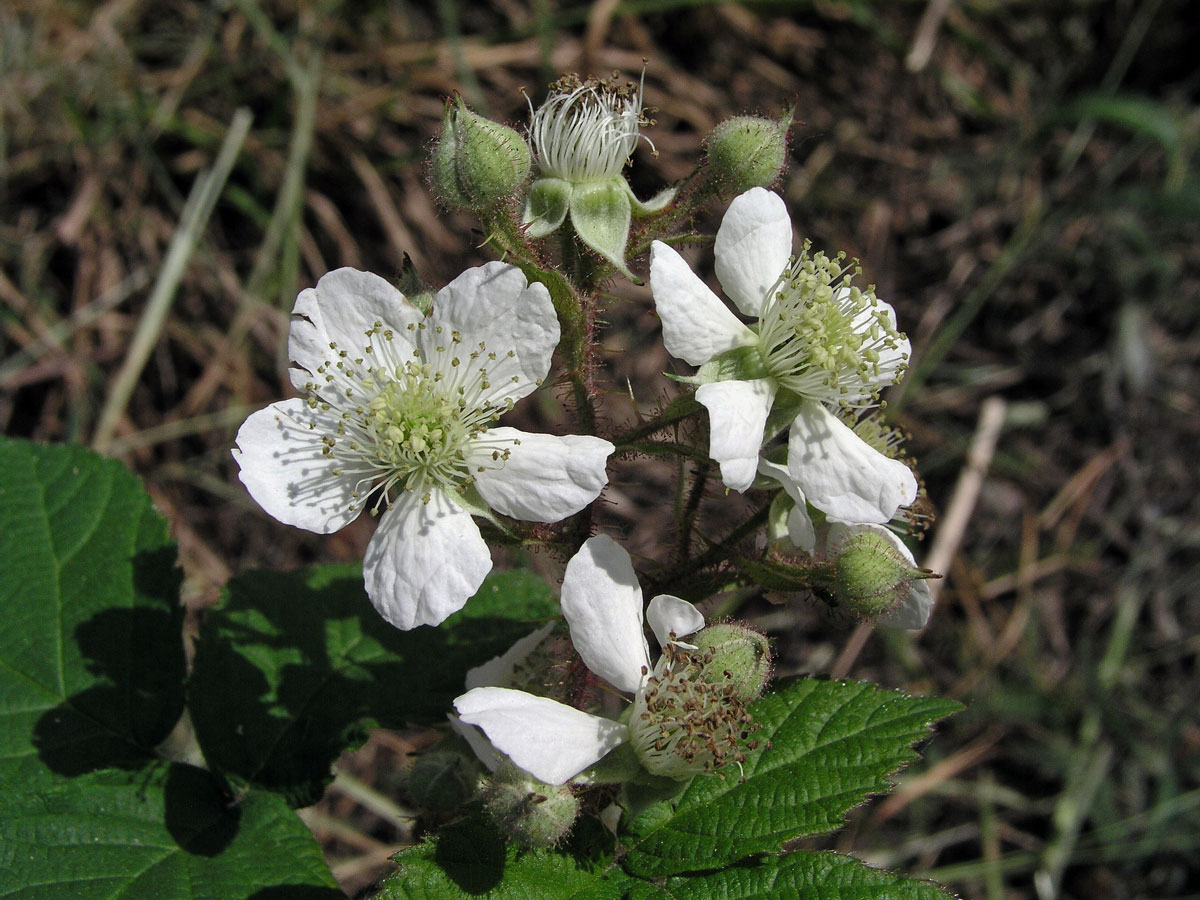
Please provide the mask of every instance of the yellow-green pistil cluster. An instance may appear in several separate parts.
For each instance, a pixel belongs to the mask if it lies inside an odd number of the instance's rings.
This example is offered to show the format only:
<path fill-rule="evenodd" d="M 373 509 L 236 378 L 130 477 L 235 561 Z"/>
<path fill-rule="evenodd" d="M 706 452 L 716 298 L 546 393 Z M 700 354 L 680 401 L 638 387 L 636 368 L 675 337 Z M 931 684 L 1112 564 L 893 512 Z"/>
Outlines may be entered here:
<path fill-rule="evenodd" d="M 904 363 L 886 372 L 881 367 L 882 351 L 898 351 L 906 339 L 896 329 L 889 308 L 877 298 L 872 287 L 862 290 L 852 283 L 854 275 L 862 273 L 856 263 L 846 264 L 844 252 L 831 259 L 823 252 L 811 253 L 811 242 L 805 241 L 801 254 L 794 258 L 768 296 L 760 321 L 759 346 L 766 371 L 784 388 L 804 397 L 839 402 L 851 402 L 876 398 L 880 387 L 897 380 L 904 370 Z"/>
<path fill-rule="evenodd" d="M 631 746 L 645 769 L 652 774 L 682 780 L 732 763 L 739 765 L 746 760 L 744 750 L 756 748 L 756 742 L 746 740 L 757 727 L 746 707 L 748 701 L 731 672 L 714 670 L 714 651 L 701 649 L 693 650 L 668 642 L 646 685 L 636 693 L 630 713 L 629 728 Z"/>
<path fill-rule="evenodd" d="M 501 464 L 510 457 L 510 447 L 482 445 L 490 424 L 513 405 L 511 401 L 497 406 L 483 399 L 491 388 L 487 366 L 498 358 L 482 341 L 476 347 L 464 348 L 460 334 L 435 325 L 434 360 L 424 359 L 421 349 L 411 349 L 411 358 L 402 358 L 399 351 L 405 342 L 394 342 L 394 333 L 377 322 L 367 331 L 361 357 L 330 343 L 334 358 L 317 367 L 317 380 L 305 383 L 306 401 L 310 409 L 337 413 L 336 433 L 324 435 L 322 453 L 342 465 L 332 473 L 362 475 L 353 493 L 352 510 L 366 496 L 379 491 L 371 513 L 390 503 L 393 489 L 416 493 L 428 504 L 433 489 L 464 491 L 474 480 L 468 451 L 489 450 L 492 463 Z M 422 323 L 408 325 L 409 331 L 424 331 L 428 326 Z M 475 451 L 475 472 L 485 471 Z"/>

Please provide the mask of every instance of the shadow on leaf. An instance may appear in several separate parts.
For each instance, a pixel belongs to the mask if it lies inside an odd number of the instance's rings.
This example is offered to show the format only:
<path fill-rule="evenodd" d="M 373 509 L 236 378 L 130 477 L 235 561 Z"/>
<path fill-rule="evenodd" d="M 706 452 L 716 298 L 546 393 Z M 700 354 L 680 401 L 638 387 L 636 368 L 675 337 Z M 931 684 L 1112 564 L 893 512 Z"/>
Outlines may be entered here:
<path fill-rule="evenodd" d="M 154 757 L 153 748 L 165 738 L 183 711 L 184 658 L 181 635 L 182 611 L 178 601 L 173 546 L 137 554 L 132 561 L 135 588 L 139 595 L 161 601 L 163 607 L 105 608 L 74 628 L 75 645 L 64 649 L 63 678 L 67 685 L 87 685 L 38 718 L 31 738 L 43 763 L 57 774 L 73 776 L 104 768 L 137 768 Z"/>
<path fill-rule="evenodd" d="M 230 778 L 282 793 L 294 807 L 318 801 L 330 777 L 330 767 L 341 753 L 362 743 L 370 727 L 398 728 L 414 723 L 442 722 L 453 698 L 462 691 L 465 670 L 501 652 L 535 627 L 529 616 L 548 614 L 554 607 L 525 600 L 512 618 L 491 614 L 486 601 L 475 602 L 439 627 L 402 632 L 384 622 L 366 600 L 359 568 L 342 566 L 295 573 L 254 572 L 231 581 L 225 605 L 211 613 L 203 626 L 188 690 L 188 703 L 199 742 L 210 765 Z"/>

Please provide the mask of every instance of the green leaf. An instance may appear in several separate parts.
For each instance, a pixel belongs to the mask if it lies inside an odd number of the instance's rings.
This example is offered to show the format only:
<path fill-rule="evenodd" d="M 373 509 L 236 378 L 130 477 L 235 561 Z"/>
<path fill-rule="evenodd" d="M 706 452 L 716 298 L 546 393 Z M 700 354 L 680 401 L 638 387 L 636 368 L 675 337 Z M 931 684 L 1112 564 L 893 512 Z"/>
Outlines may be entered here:
<path fill-rule="evenodd" d="M 0 606 L 6 625 L 0 629 L 0 783 L 37 777 L 45 768 L 67 777 L 111 766 L 129 768 L 144 765 L 182 713 L 184 666 L 176 552 L 163 521 L 135 477 L 120 464 L 75 446 L 46 446 L 0 438 Z"/>
<path fill-rule="evenodd" d="M 183 764 L 161 765 L 135 774 L 111 769 L 57 782 L 50 778 L 5 797 L 0 829 L 0 896 L 30 900 L 85 900 L 120 897 L 124 900 L 238 900 L 242 898 L 293 900 L 336 900 L 343 897 L 322 859 L 320 848 L 306 827 L 278 796 L 253 791 L 234 805 L 208 772 Z"/>
<path fill-rule="evenodd" d="M 283 793 L 295 807 L 316 802 L 330 778 L 330 766 L 343 751 L 361 745 L 369 728 L 443 722 L 454 698 L 463 691 L 466 670 L 504 651 L 556 611 L 550 588 L 532 573 L 520 571 L 492 574 L 465 608 L 438 627 L 402 632 L 384 622 L 366 598 L 359 566 L 333 566 L 292 573 L 256 572 L 231 580 L 223 606 L 209 614 L 202 628 L 188 688 L 188 704 L 198 739 L 209 765 L 237 785 L 252 784 Z"/>
<path fill-rule="evenodd" d="M 506 842 L 503 836 L 485 824 L 469 819 L 443 830 L 434 841 L 406 850 L 395 858 L 400 868 L 383 882 L 374 900 L 526 900 L 621 900 L 636 882 L 613 864 L 612 853 L 604 840 L 595 841 L 605 849 L 587 848 L 588 837 L 577 835 L 566 851 L 547 850 L 523 851 Z M 577 823 L 576 831 L 590 827 L 602 831 L 599 823 L 591 819 L 589 824 Z"/>
<path fill-rule="evenodd" d="M 844 814 L 871 794 L 884 792 L 892 786 L 886 776 L 917 757 L 912 745 L 927 735 L 930 724 L 960 708 L 954 701 L 909 696 L 876 688 L 873 684 L 825 681 L 806 677 L 787 684 L 754 704 L 750 710 L 762 727 L 755 735 L 764 747 L 749 754 L 741 781 L 736 771 L 694 778 L 675 802 L 659 802 L 634 818 L 628 825 L 626 867 L 632 874 L 653 877 L 724 866 L 754 854 L 778 852 L 786 841 L 840 827 Z"/>
<path fill-rule="evenodd" d="M 630 896 L 631 900 L 701 900 L 707 898 L 726 900 L 874 900 L 948 900 L 952 895 L 931 882 L 913 880 L 868 867 L 856 859 L 829 852 L 800 851 L 781 857 L 767 857 L 753 865 L 736 867 L 700 876 L 679 876 L 668 879 L 660 885 L 641 884 Z"/>

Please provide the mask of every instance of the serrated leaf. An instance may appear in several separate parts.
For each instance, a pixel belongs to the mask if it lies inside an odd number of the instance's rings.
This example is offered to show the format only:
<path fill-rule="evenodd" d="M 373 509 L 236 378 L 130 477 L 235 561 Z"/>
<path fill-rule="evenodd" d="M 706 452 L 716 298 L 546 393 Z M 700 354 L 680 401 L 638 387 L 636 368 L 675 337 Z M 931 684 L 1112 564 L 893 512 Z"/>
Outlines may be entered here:
<path fill-rule="evenodd" d="M 765 857 L 753 865 L 736 867 L 700 876 L 675 876 L 657 885 L 642 884 L 629 896 L 634 900 L 703 900 L 709 898 L 724 900 L 948 900 L 953 896 L 932 882 L 914 880 L 868 867 L 856 859 L 830 852 L 799 851 L 782 857 Z"/>
<path fill-rule="evenodd" d="M 404 851 L 395 858 L 399 869 L 383 882 L 373 900 L 528 900 L 621 900 L 636 882 L 614 865 L 610 849 L 587 853 L 576 843 L 566 851 L 547 850 L 525 851 L 516 848 L 494 829 L 476 820 L 466 820 L 442 831 L 434 841 Z M 596 830 L 603 827 L 593 821 Z"/>
<path fill-rule="evenodd" d="M 336 900 L 342 896 L 322 858 L 321 850 L 311 834 L 281 798 L 264 792 L 252 792 L 234 804 L 210 774 L 189 765 L 162 765 L 135 773 L 109 769 L 66 780 L 47 779 L 4 798 L 5 815 L 0 817 L 0 896 L 17 900 L 108 900 L 117 896 L 125 900 L 261 900 L 276 896 L 293 900 Z"/>
<path fill-rule="evenodd" d="M 237 784 L 252 784 L 283 793 L 295 807 L 317 802 L 330 778 L 331 765 L 341 753 L 362 743 L 369 727 L 400 727 L 406 724 L 444 722 L 453 698 L 463 691 L 466 670 L 504 651 L 556 610 L 549 587 L 529 571 L 493 573 L 465 608 L 438 627 L 402 632 L 384 622 L 366 599 L 359 566 L 332 566 L 294 573 L 255 572 L 230 581 L 224 606 L 210 613 L 202 629 L 188 689 L 188 704 L 201 748 L 210 766 Z"/>
<path fill-rule="evenodd" d="M 629 848 L 624 864 L 631 873 L 648 878 L 726 866 L 753 854 L 779 852 L 786 841 L 839 828 L 845 813 L 871 795 L 891 788 L 887 776 L 917 756 L 911 745 L 927 735 L 930 724 L 960 708 L 954 701 L 909 696 L 864 683 L 838 682 L 806 678 L 784 685 L 752 706 L 751 712 L 762 727 L 754 736 L 764 747 L 747 755 L 743 780 L 727 768 L 722 775 L 696 776 L 675 802 L 661 801 L 630 821 L 625 839 Z"/>
<path fill-rule="evenodd" d="M 135 477 L 119 464 L 76 446 L 49 446 L 0 439 L 0 609 L 5 625 L 0 630 L 0 781 L 35 777 L 42 767 L 69 776 L 110 766 L 138 767 L 148 760 L 182 713 L 184 662 L 175 550 L 164 523 Z"/>

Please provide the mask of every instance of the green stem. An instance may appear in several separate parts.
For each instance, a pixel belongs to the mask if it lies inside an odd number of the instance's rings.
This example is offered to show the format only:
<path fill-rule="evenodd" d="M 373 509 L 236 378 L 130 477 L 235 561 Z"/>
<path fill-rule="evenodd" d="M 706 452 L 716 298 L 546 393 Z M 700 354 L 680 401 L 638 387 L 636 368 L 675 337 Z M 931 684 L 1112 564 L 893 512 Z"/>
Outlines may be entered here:
<path fill-rule="evenodd" d="M 686 559 L 690 553 L 692 536 L 699 507 L 713 464 L 711 460 L 707 460 L 696 465 L 690 490 L 684 507 L 679 518 L 679 533 L 677 541 L 677 556 Z M 680 477 L 682 483 L 682 471 Z"/>
<path fill-rule="evenodd" d="M 721 541 L 711 546 L 704 552 L 693 559 L 684 559 L 674 568 L 658 579 L 646 590 L 650 596 L 663 592 L 665 588 L 686 577 L 694 575 L 701 570 L 715 566 L 731 558 L 731 550 L 766 522 L 769 512 L 770 504 L 766 504 L 756 511 Z"/>
<path fill-rule="evenodd" d="M 619 451 L 630 449 L 652 435 L 676 423 L 685 420 L 701 411 L 702 407 L 691 394 L 678 396 L 662 411 L 625 432 L 616 436 L 613 440 Z"/>

